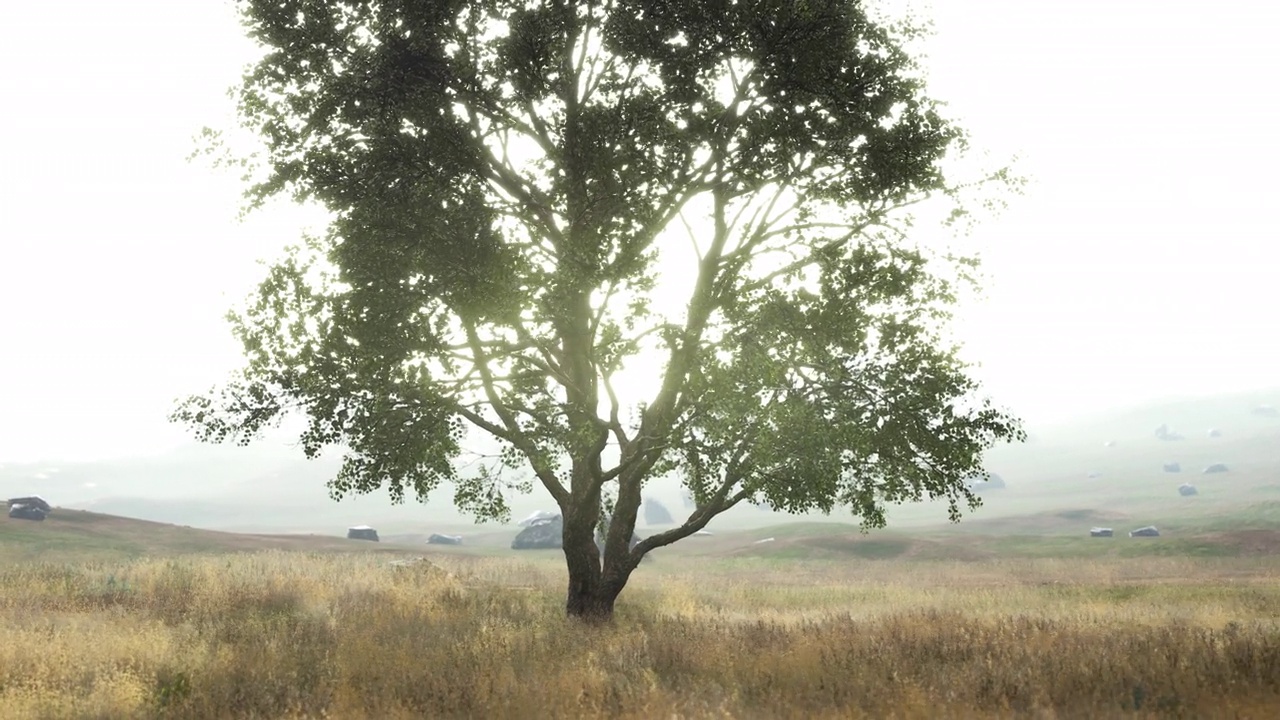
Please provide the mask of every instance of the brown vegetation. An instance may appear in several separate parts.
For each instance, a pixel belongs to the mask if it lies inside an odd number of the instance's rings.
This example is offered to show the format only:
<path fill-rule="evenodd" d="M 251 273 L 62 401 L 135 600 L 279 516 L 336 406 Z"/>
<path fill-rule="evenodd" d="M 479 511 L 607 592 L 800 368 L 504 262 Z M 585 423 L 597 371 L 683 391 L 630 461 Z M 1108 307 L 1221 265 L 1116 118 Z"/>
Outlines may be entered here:
<path fill-rule="evenodd" d="M 9 629 L 0 650 L 0 704 L 6 717 L 529 717 L 970 717 L 975 715 L 1049 717 L 1268 717 L 1280 701 L 1280 590 L 1272 558 L 1114 560 L 1106 562 L 1048 560 L 960 562 L 772 562 L 757 558 L 688 561 L 671 557 L 637 574 L 612 627 L 585 627 L 563 617 L 564 570 L 552 556 L 528 560 L 451 556 L 405 568 L 390 567 L 386 555 L 276 552 L 108 563 L 11 565 L 0 571 L 0 621 Z"/>

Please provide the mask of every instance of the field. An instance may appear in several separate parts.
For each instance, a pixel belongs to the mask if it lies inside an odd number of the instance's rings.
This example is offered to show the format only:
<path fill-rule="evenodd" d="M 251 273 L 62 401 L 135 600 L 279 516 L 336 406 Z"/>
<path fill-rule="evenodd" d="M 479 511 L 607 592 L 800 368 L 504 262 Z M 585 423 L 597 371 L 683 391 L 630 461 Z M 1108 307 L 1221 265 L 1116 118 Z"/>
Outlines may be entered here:
<path fill-rule="evenodd" d="M 1238 413 L 1233 425 L 1201 409 L 1173 417 L 1179 430 L 1212 423 L 1224 436 L 1166 444 L 1149 436 L 1147 416 L 1072 434 L 1047 435 L 992 454 L 991 465 L 1010 482 L 960 525 L 939 524 L 940 507 L 926 504 L 892 512 L 890 529 L 865 534 L 839 517 L 790 517 L 747 509 L 714 525 L 715 533 L 658 550 L 633 576 L 610 627 L 583 627 L 563 617 L 565 573 L 559 551 L 510 551 L 512 528 L 424 523 L 383 532 L 385 543 L 352 542 L 330 534 L 236 534 L 59 508 L 43 523 L 0 519 L 0 716 L 7 718 L 236 718 L 607 717 L 611 718 L 1280 717 L 1280 423 Z M 426 546 L 423 537 L 430 531 L 465 533 L 462 547 Z M 1158 524 L 1159 538 L 1129 538 L 1127 529 Z M 1197 467 L 1228 461 L 1231 473 L 1204 476 Z M 1116 538 L 1088 538 L 1092 525 L 1114 526 Z M 1168 458 L 1188 467 L 1181 476 L 1161 472 Z M 1190 499 L 1175 492 L 1187 480 L 1201 491 Z"/>
<path fill-rule="evenodd" d="M 328 539 L 239 536 L 179 528 L 134 527 L 155 552 L 126 560 L 108 540 L 50 551 L 46 558 L 6 564 L 0 570 L 0 622 L 8 629 L 0 651 L 0 706 L 10 718 L 221 717 L 528 717 L 684 717 L 1273 717 L 1280 704 L 1280 573 L 1272 544 L 1280 533 L 1257 529 L 1255 545 L 1198 541 L 1220 550 L 1202 558 L 1155 552 L 1096 550 L 1093 557 L 996 554 L 979 543 L 837 535 L 819 526 L 773 527 L 775 541 L 760 544 L 718 535 L 712 545 L 673 549 L 642 566 L 623 596 L 613 628 L 584 628 L 562 617 L 564 574 L 557 551 L 511 556 L 450 549 L 402 567 L 393 558 L 423 556 L 404 547 Z M 130 529 L 130 521 L 88 514 L 22 526 L 62 534 L 96 531 L 104 538 Z"/>

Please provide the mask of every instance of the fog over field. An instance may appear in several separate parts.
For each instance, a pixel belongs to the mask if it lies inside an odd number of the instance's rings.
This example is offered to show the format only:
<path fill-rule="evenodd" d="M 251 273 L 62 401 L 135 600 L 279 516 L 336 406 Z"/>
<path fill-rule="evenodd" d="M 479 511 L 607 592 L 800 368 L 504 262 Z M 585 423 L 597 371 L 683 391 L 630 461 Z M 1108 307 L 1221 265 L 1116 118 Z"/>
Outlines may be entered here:
<path fill-rule="evenodd" d="M 996 164 L 1017 156 L 1016 170 L 1031 179 L 1024 196 L 1008 196 L 1009 209 L 953 242 L 984 257 L 985 297 L 964 297 L 953 330 L 992 398 L 1028 420 L 1030 444 L 992 451 L 988 465 L 1011 481 L 1007 499 L 989 498 L 986 515 L 1082 503 L 1087 482 L 1104 486 L 1179 454 L 1191 473 L 1211 457 L 1263 467 L 1276 424 L 1248 413 L 1257 403 L 1279 404 L 1274 283 L 1280 252 L 1266 237 L 1275 187 L 1277 96 L 1265 91 L 1280 54 L 1254 3 L 1230 0 L 1205 11 L 1194 6 L 978 0 L 966 3 L 888 3 L 894 13 L 908 6 L 935 19 L 936 36 L 927 43 L 933 88 Z M 253 54 L 226 3 L 131 0 L 108 4 L 78 0 L 64 4 L 23 3 L 10 9 L 8 25 L 18 30 L 0 50 L 6 108 L 0 127 L 8 142 L 0 168 L 0 464 L 0 493 L 44 492 L 52 501 L 213 527 L 303 529 L 369 518 L 385 524 L 461 523 L 443 489 L 431 508 L 388 508 L 384 494 L 327 504 L 322 485 L 338 458 L 307 464 L 281 438 L 248 450 L 193 447 L 184 430 L 165 421 L 175 398 L 218 384 L 240 361 L 223 316 L 253 288 L 268 260 L 318 217 L 301 208 L 271 207 L 237 224 L 239 178 L 187 160 L 200 126 L 229 126 L 232 108 L 224 93 Z M 1160 422 L 1187 432 L 1185 454 L 1151 435 Z M 928 505 L 900 512 L 903 522 L 938 521 L 943 509 Z M 747 507 L 723 519 L 750 524 L 765 516 Z M 659 484 L 654 491 L 678 507 L 679 490 Z M 549 504 L 539 496 L 516 504 L 517 514 Z M 1210 426 L 1225 430 L 1212 448 L 1203 434 Z M 1205 415 L 1177 415 L 1180 400 Z"/>
<path fill-rule="evenodd" d="M 988 453 L 986 468 L 1001 477 L 1007 487 L 981 492 L 984 504 L 955 527 L 948 524 L 943 502 L 900 505 L 890 510 L 889 532 L 975 532 L 996 535 L 1080 535 L 1096 524 L 1114 525 L 1118 534 L 1143 525 L 1169 522 L 1245 524 L 1254 514 L 1270 528 L 1280 499 L 1280 418 L 1258 412 L 1258 407 L 1280 407 L 1279 390 L 1145 405 L 1129 410 L 1096 415 L 1081 421 L 1033 428 L 1027 444 L 999 446 Z M 151 457 L 78 463 L 7 463 L 0 466 L 0 496 L 40 493 L 59 506 L 203 528 L 247 532 L 280 532 L 340 535 L 350 525 L 373 524 L 384 537 L 416 542 L 431 532 L 488 535 L 496 547 L 508 543 L 514 529 L 496 524 L 476 525 L 452 507 L 452 487 L 440 487 L 425 506 L 410 497 L 404 505 L 392 505 L 384 491 L 332 502 L 323 484 L 338 470 L 338 454 L 307 462 L 289 442 L 267 441 L 247 448 L 192 445 Z M 843 529 L 823 525 L 828 531 L 857 532 L 856 521 L 846 510 L 795 516 L 742 505 L 715 519 L 709 529 L 717 532 L 747 530 L 801 522 L 842 523 Z M 680 523 L 689 513 L 676 478 L 660 478 L 647 485 L 644 495 L 660 501 Z M 514 521 L 534 511 L 554 509 L 554 503 L 537 486 L 532 496 L 510 496 Z M 1162 425 L 1183 439 L 1162 441 L 1154 432 Z M 636 529 L 642 535 L 671 526 L 647 524 L 642 518 Z M 1186 482 L 1199 489 L 1195 497 L 1181 497 L 1177 489 Z M 1203 473 L 1214 462 L 1227 464 L 1227 473 Z M 1178 462 L 1180 473 L 1165 472 L 1164 464 Z"/>

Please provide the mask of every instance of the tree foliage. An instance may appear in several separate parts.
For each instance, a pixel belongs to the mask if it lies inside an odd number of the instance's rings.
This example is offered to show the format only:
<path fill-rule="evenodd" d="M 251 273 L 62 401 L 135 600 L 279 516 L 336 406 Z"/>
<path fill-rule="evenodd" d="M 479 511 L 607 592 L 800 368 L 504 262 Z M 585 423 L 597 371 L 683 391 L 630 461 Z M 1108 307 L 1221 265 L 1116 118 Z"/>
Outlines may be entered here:
<path fill-rule="evenodd" d="M 559 1 L 551 0 L 240 0 L 246 29 L 265 51 L 238 88 L 241 120 L 265 141 L 264 173 L 248 193 L 252 205 L 280 195 L 324 205 L 334 217 L 331 227 L 272 268 L 249 306 L 232 319 L 248 360 L 242 373 L 220 389 L 185 400 L 173 414 L 207 440 L 248 439 L 290 411 L 308 419 L 301 441 L 308 456 L 334 444 L 347 448 L 343 467 L 330 486 L 336 495 L 387 487 L 398 501 L 410 490 L 423 499 L 444 481 L 454 485 L 456 505 L 482 519 L 506 516 L 505 491 L 526 467 L 564 513 L 571 614 L 606 615 L 630 572 L 646 552 L 689 535 L 744 499 L 792 512 L 850 507 L 869 526 L 883 525 L 886 503 L 945 497 L 954 516 L 978 502 L 965 485 L 994 441 L 1021 437 L 1017 421 L 985 401 L 941 333 L 970 260 L 942 257 L 909 243 L 910 206 L 958 189 L 944 174 L 945 160 L 963 148 L 964 135 L 927 95 L 916 62 L 902 47 L 913 31 L 878 21 L 856 0 Z M 645 481 L 668 473 L 680 476 L 698 505 L 685 524 L 628 547 Z M 501 463 L 464 476 L 455 463 L 468 427 L 502 443 Z M 644 364 L 652 366 L 656 391 L 634 405 L 616 379 Z M 674 313 L 660 276 L 683 251 L 690 280 Z M 591 538 L 606 504 L 612 516 L 602 558 Z"/>

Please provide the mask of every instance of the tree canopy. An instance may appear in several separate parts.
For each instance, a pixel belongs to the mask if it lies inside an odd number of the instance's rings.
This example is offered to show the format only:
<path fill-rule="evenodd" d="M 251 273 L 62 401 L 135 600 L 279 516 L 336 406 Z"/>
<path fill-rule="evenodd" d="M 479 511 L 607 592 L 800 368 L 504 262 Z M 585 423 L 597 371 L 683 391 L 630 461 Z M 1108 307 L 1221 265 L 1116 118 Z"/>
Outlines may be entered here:
<path fill-rule="evenodd" d="M 245 28 L 265 51 L 237 88 L 240 117 L 265 142 L 260 176 L 248 192 L 251 206 L 280 195 L 325 206 L 332 225 L 272 267 L 248 306 L 231 317 L 248 362 L 225 386 L 181 402 L 174 414 L 205 440 L 250 439 L 291 411 L 307 418 L 301 446 L 310 457 L 331 445 L 345 448 L 344 464 L 330 486 L 335 495 L 386 488 L 399 501 L 409 489 L 423 500 L 444 481 L 454 486 L 454 503 L 481 519 L 507 516 L 506 490 L 541 485 L 563 514 L 570 614 L 604 618 L 644 553 L 688 536 L 740 501 L 761 502 L 788 512 L 849 508 L 869 526 L 881 526 L 887 504 L 945 497 L 953 518 L 979 502 L 966 486 L 993 442 L 1022 437 L 1018 421 L 986 400 L 943 334 L 958 282 L 976 261 L 934 253 L 911 241 L 911 206 L 958 190 L 943 168 L 964 145 L 964 134 L 927 94 L 917 63 L 903 47 L 913 31 L 878 20 L 856 0 L 558 1 L 550 0 L 240 0 Z M 628 547 L 646 481 L 671 474 L 683 480 L 697 507 L 683 524 Z M 455 462 L 469 427 L 502 443 L 501 462 L 464 475 Z M 652 370 L 652 395 L 631 403 L 619 373 Z M 691 278 L 674 307 L 665 281 L 679 270 Z M 611 517 L 601 553 L 592 537 Z"/>

